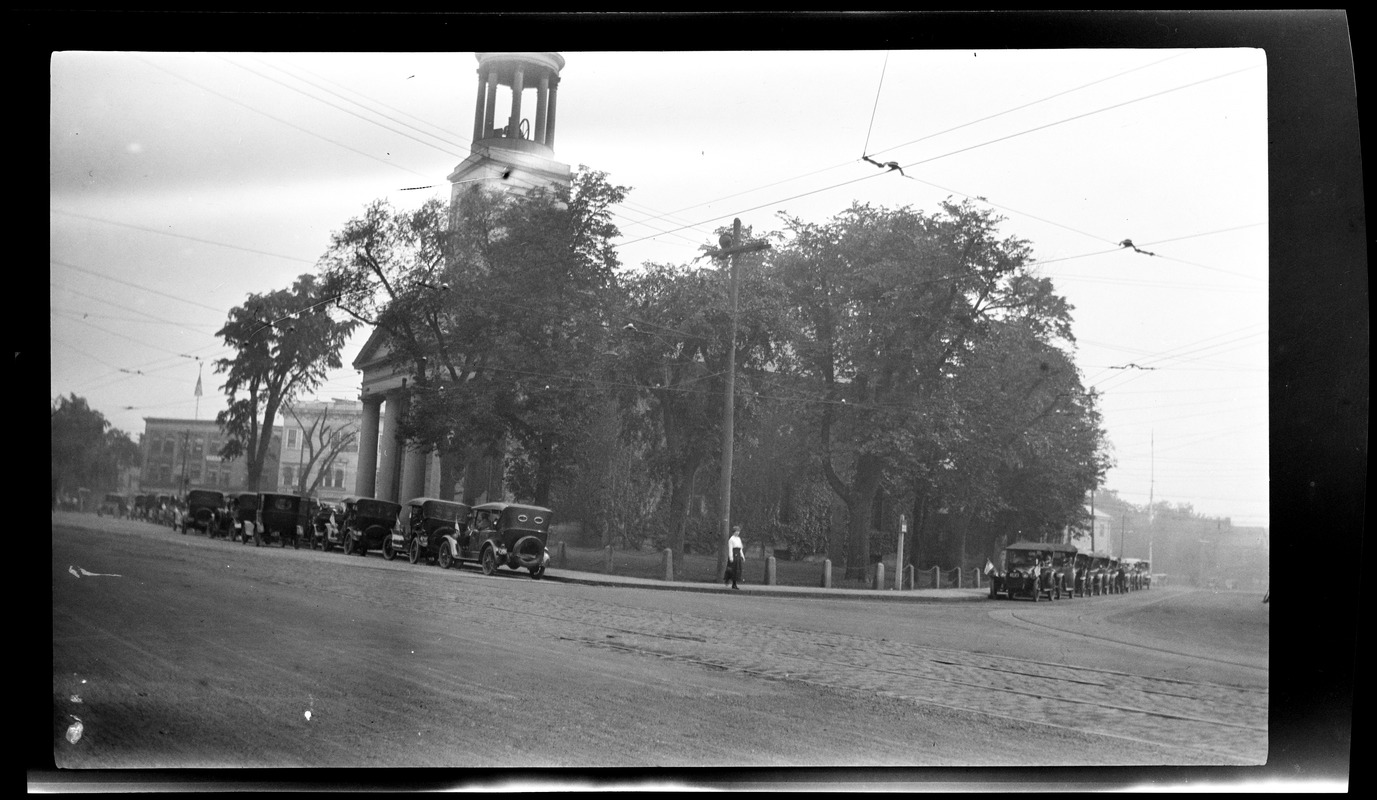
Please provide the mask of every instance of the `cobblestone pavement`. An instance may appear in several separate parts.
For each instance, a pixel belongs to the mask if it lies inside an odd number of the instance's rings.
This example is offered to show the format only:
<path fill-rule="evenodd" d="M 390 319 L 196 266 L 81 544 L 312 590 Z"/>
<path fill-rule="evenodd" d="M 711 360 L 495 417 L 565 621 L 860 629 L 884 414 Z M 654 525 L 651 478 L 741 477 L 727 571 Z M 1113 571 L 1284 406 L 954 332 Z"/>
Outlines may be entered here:
<path fill-rule="evenodd" d="M 1057 664 L 813 630 L 796 629 L 735 619 L 729 622 L 707 615 L 623 606 L 566 596 L 515 593 L 484 595 L 481 611 L 528 635 L 547 636 L 625 652 L 629 657 L 669 659 L 766 678 L 868 693 L 899 700 L 1148 743 L 1178 750 L 1183 764 L 1263 764 L 1267 754 L 1268 690 L 1130 674 L 1084 666 Z M 414 598 L 416 603 L 450 605 L 451 599 L 432 595 Z M 481 613 L 470 601 L 469 613 Z"/>

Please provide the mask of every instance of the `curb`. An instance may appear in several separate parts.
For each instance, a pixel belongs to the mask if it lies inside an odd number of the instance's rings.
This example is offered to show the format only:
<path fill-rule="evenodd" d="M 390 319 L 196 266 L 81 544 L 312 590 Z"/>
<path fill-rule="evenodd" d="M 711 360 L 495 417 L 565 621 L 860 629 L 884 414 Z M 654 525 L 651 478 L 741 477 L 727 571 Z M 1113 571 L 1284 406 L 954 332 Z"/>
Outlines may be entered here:
<path fill-rule="evenodd" d="M 738 593 L 742 595 L 769 597 L 920 603 L 976 602 L 988 600 L 988 594 L 983 591 L 952 590 L 953 594 L 949 596 L 920 595 L 913 591 L 840 589 L 828 589 L 801 587 L 774 587 L 755 585 L 742 585 Z M 606 578 L 560 575 L 547 571 L 541 580 L 582 585 L 643 589 L 655 591 L 674 591 L 703 593 L 732 594 L 732 590 L 712 584 L 621 580 Z"/>

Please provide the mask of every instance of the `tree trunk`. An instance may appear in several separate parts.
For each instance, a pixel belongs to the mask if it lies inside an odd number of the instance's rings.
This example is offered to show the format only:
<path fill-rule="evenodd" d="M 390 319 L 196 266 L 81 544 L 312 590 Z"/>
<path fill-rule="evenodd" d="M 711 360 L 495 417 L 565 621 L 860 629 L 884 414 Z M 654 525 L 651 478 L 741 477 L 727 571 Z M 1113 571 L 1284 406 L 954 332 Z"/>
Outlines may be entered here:
<path fill-rule="evenodd" d="M 881 462 L 876 456 L 863 455 L 858 458 L 850 492 L 852 502 L 848 503 L 848 555 L 845 574 L 847 579 L 863 579 L 870 565 L 870 540 L 872 503 L 881 479 Z"/>
<path fill-rule="evenodd" d="M 669 506 L 671 514 L 669 547 L 674 553 L 676 560 L 683 554 L 696 474 L 703 460 L 703 456 L 694 454 L 675 471 L 671 479 L 671 492 Z"/>

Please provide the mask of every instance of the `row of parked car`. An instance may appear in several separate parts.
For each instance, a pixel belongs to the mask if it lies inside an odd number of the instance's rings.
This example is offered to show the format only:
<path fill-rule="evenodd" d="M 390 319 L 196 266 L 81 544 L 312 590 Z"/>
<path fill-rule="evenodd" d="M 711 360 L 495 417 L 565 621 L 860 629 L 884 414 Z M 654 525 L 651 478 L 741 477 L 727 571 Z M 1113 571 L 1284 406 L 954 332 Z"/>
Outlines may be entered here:
<path fill-rule="evenodd" d="M 1043 598 L 1056 599 L 1124 593 L 1151 588 L 1152 576 L 1148 560 L 1133 558 L 1120 558 L 1100 553 L 1080 552 L 1074 545 L 1022 541 L 1007 546 L 1001 555 L 1002 565 L 989 565 L 990 588 L 989 597 L 993 599 L 1031 598 L 1036 603 Z"/>
<path fill-rule="evenodd" d="M 189 530 L 260 546 L 275 544 L 297 548 L 302 545 L 327 551 L 337 548 L 346 555 L 380 552 L 389 560 L 404 556 L 412 565 L 423 562 L 447 569 L 467 562 L 479 565 L 485 574 L 494 574 L 498 569 L 525 570 L 535 579 L 544 575 L 550 559 L 547 545 L 553 511 L 542 507 L 501 502 L 486 503 L 475 506 L 429 497 L 415 498 L 404 504 L 364 497 L 346 497 L 338 507 L 286 494 L 266 493 L 226 494 L 218 491 L 200 489 L 189 491 L 180 530 L 185 535 Z"/>

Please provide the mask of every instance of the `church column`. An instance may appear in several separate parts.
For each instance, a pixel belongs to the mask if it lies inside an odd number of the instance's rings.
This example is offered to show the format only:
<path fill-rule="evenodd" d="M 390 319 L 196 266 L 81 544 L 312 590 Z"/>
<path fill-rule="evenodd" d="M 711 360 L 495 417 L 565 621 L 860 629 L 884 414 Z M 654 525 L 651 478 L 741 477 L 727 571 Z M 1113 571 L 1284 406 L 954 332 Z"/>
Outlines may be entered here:
<path fill-rule="evenodd" d="M 482 138 L 491 138 L 493 133 L 498 82 L 497 71 L 493 70 L 488 73 L 486 92 L 486 101 L 484 115 L 484 125 Z"/>
<path fill-rule="evenodd" d="M 364 399 L 359 444 L 358 467 L 356 478 L 355 495 L 362 497 L 375 497 L 375 485 L 377 470 L 380 411 L 383 397 L 372 396 Z"/>
<path fill-rule="evenodd" d="M 546 118 L 546 126 L 544 144 L 549 147 L 553 148 L 556 122 L 557 90 L 560 78 L 554 75 L 550 80 Z"/>
<path fill-rule="evenodd" d="M 519 130 L 522 93 L 524 88 L 522 67 L 518 65 L 515 69 L 513 78 L 511 111 L 509 123 L 509 136 L 515 138 L 519 136 Z"/>
<path fill-rule="evenodd" d="M 485 113 L 485 106 L 484 102 L 486 94 L 485 90 L 485 79 L 481 69 L 477 70 L 478 76 L 478 90 L 476 98 L 472 139 L 476 141 L 483 138 L 483 128 Z"/>
<path fill-rule="evenodd" d="M 381 449 L 374 498 L 396 502 L 396 482 L 399 450 L 401 446 L 396 437 L 401 417 L 402 394 L 398 392 L 387 392 L 385 405 L 382 434 L 379 445 Z"/>
<path fill-rule="evenodd" d="M 549 75 L 542 75 L 537 86 L 537 100 L 536 117 L 533 134 L 533 139 L 541 144 L 545 143 L 549 79 Z"/>
<path fill-rule="evenodd" d="M 427 459 L 424 453 L 415 448 L 405 448 L 404 453 L 401 480 L 401 490 L 397 501 L 404 503 L 416 497 L 426 496 L 425 484 Z"/>

